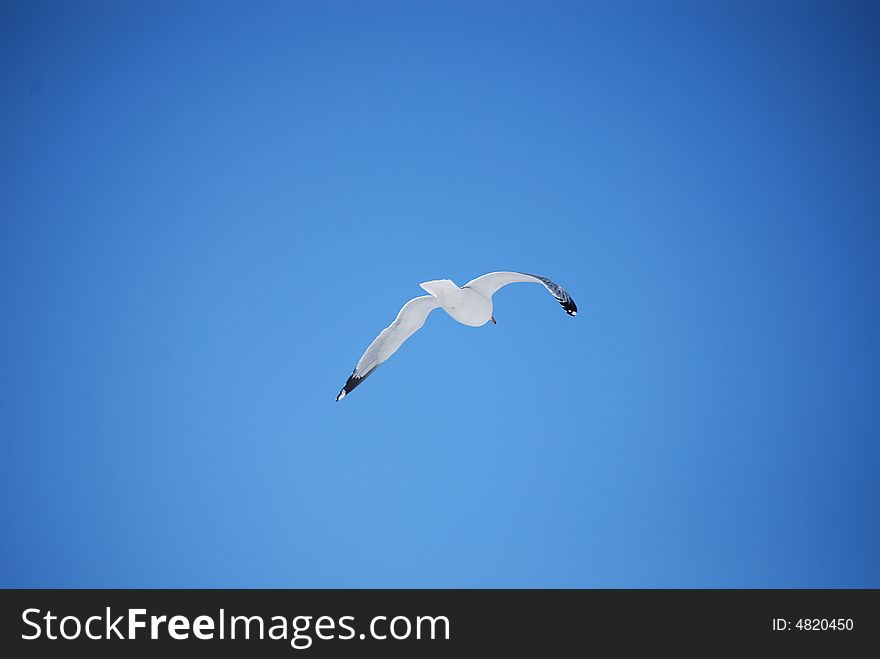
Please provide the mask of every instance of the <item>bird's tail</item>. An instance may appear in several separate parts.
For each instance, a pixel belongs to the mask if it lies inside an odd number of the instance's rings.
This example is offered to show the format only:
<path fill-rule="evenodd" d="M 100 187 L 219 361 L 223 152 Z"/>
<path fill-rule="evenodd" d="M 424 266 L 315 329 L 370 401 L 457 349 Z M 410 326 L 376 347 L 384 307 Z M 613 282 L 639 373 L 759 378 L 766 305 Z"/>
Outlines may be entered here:
<path fill-rule="evenodd" d="M 439 298 L 447 291 L 458 290 L 458 286 L 451 280 L 447 279 L 442 279 L 440 280 L 433 280 L 420 283 L 420 287 L 433 296 Z"/>

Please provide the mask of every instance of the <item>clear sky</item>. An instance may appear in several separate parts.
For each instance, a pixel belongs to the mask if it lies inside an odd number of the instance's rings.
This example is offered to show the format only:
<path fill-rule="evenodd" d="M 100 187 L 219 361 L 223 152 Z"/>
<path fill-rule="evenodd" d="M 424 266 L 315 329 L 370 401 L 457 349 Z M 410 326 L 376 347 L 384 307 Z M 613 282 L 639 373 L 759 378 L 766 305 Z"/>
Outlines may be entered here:
<path fill-rule="evenodd" d="M 742 587 L 879 586 L 880 352 L 880 12 L 873 2 L 3 2 L 0 15 L 0 586 L 121 587 Z M 570 319 L 540 285 L 514 284 L 495 296 L 496 327 L 466 328 L 439 311 L 395 356 L 341 403 L 333 400 L 365 348 L 426 279 L 468 279 L 496 269 L 542 273 L 568 288 L 581 313 Z"/>

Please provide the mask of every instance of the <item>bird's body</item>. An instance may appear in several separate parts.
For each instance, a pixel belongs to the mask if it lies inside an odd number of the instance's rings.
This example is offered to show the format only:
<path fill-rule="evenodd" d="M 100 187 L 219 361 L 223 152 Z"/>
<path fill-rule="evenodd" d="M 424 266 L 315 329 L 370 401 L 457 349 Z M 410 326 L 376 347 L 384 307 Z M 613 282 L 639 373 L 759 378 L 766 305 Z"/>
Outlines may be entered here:
<path fill-rule="evenodd" d="M 564 289 L 550 280 L 540 276 L 514 272 L 493 272 L 477 278 L 460 287 L 450 279 L 432 280 L 419 284 L 429 295 L 414 298 L 405 304 L 392 324 L 380 333 L 369 346 L 336 399 L 340 400 L 355 388 L 382 363 L 395 353 L 405 340 L 422 327 L 429 313 L 436 308 L 443 308 L 453 319 L 467 326 L 479 327 L 494 319 L 492 295 L 500 288 L 510 283 L 519 282 L 541 283 L 555 297 L 569 315 L 574 316 L 578 313 L 575 303 Z"/>
<path fill-rule="evenodd" d="M 486 324 L 492 317 L 493 305 L 491 296 L 487 297 L 473 289 L 457 286 L 452 280 L 437 280 L 421 283 L 419 286 L 436 298 L 438 303 L 452 318 L 461 323 L 473 327 L 479 327 Z"/>

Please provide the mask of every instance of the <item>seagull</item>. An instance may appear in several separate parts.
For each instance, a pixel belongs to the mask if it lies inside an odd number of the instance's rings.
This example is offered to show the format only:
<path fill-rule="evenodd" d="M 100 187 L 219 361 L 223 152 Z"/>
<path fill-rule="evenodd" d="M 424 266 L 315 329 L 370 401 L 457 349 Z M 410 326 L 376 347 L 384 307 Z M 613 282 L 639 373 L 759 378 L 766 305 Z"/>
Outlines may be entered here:
<path fill-rule="evenodd" d="M 546 277 L 518 272 L 492 272 L 476 278 L 461 287 L 449 279 L 427 281 L 418 285 L 430 295 L 417 297 L 404 304 L 394 321 L 376 337 L 359 360 L 354 370 L 337 396 L 335 401 L 340 401 L 360 384 L 384 362 L 392 356 L 409 337 L 422 327 L 431 311 L 441 306 L 454 320 L 467 326 L 480 327 L 490 321 L 494 324 L 492 296 L 502 287 L 512 283 L 525 282 L 542 284 L 559 302 L 567 314 L 573 317 L 577 314 L 576 304 L 563 288 Z"/>

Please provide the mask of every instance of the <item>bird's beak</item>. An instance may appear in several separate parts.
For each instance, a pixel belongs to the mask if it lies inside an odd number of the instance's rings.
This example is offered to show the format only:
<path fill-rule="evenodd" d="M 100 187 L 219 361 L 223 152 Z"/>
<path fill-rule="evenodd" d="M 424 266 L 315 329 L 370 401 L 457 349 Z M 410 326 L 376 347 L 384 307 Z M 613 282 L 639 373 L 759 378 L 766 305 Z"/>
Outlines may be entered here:
<path fill-rule="evenodd" d="M 494 317 L 495 316 L 491 316 L 490 318 L 493 324 L 497 324 L 497 322 Z"/>

